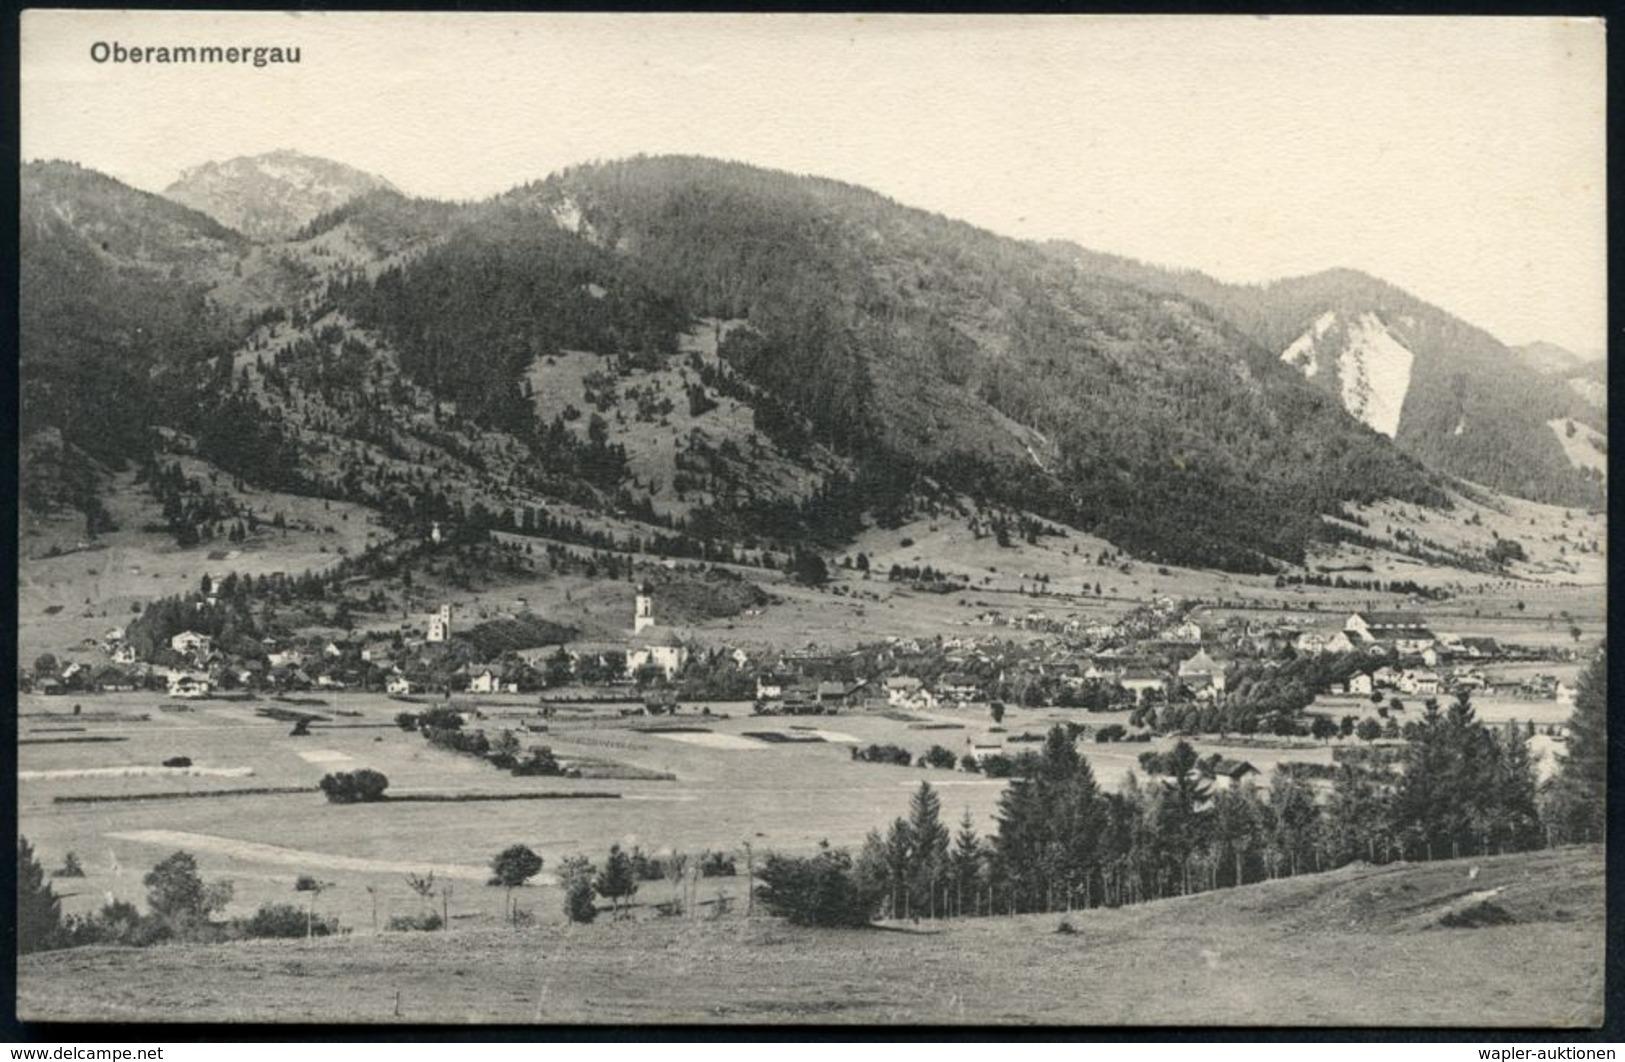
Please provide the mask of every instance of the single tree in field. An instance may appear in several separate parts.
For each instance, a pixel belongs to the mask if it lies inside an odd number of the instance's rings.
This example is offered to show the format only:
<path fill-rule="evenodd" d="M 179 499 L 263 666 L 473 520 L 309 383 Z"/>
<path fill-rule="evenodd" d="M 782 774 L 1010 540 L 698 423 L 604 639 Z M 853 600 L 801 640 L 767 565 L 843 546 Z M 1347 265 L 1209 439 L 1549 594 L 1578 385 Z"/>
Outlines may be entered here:
<path fill-rule="evenodd" d="M 1339 734 L 1339 724 L 1328 716 L 1316 715 L 1311 724 L 1311 735 L 1329 744 L 1331 738 Z"/>
<path fill-rule="evenodd" d="M 1358 738 L 1368 743 L 1372 742 L 1382 735 L 1383 729 L 1382 724 L 1372 717 L 1366 717 L 1355 726 L 1355 733 Z"/>
<path fill-rule="evenodd" d="M 143 882 L 148 888 L 148 902 L 153 911 L 176 927 L 185 927 L 207 921 L 210 915 L 224 908 L 232 896 L 231 882 L 221 881 L 206 885 L 199 875 L 195 857 L 183 851 L 178 851 L 159 863 L 144 877 Z"/>
<path fill-rule="evenodd" d="M 990 705 L 990 715 L 995 725 L 1001 725 L 1005 714 L 1005 707 L 1002 701 L 995 700 Z"/>
<path fill-rule="evenodd" d="M 304 891 L 310 894 L 307 904 L 306 917 L 306 932 L 307 940 L 314 937 L 314 906 L 321 893 L 336 886 L 334 882 L 321 881 L 309 875 L 302 875 L 296 887 L 299 891 Z"/>
<path fill-rule="evenodd" d="M 624 906 L 637 891 L 638 884 L 631 859 L 618 844 L 611 847 L 605 866 L 594 879 L 594 888 L 599 895 L 611 901 L 613 918 L 621 918 L 624 913 Z"/>
<path fill-rule="evenodd" d="M 405 879 L 409 888 L 423 903 L 427 907 L 431 919 L 434 914 L 434 905 L 433 901 L 437 891 L 433 871 L 425 875 L 408 874 Z"/>
<path fill-rule="evenodd" d="M 574 856 L 563 861 L 559 868 L 559 877 L 564 890 L 564 911 L 572 923 L 587 924 L 594 921 L 598 912 L 594 901 L 593 880 L 596 873 L 589 860 L 581 856 Z"/>
<path fill-rule="evenodd" d="M 515 844 L 505 849 L 492 859 L 491 865 L 493 874 L 488 884 L 502 886 L 505 890 L 505 910 L 510 921 L 514 921 L 514 910 L 512 900 L 512 892 L 540 872 L 543 865 L 543 859 L 525 844 Z"/>
<path fill-rule="evenodd" d="M 17 848 L 17 922 L 17 949 L 20 954 L 49 949 L 59 944 L 61 933 L 60 901 L 48 883 L 44 867 L 35 857 L 33 847 L 19 834 Z"/>
<path fill-rule="evenodd" d="M 688 857 L 684 854 L 672 851 L 661 864 L 664 876 L 673 888 L 674 913 L 681 915 L 686 907 L 680 894 L 689 863 Z"/>

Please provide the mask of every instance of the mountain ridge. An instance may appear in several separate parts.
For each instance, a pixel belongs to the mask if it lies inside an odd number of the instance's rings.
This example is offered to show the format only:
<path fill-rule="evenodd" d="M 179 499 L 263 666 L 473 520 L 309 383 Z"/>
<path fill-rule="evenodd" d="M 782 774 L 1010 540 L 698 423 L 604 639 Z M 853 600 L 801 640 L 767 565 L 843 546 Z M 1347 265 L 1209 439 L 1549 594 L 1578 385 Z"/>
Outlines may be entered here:
<path fill-rule="evenodd" d="M 1384 280 L 1343 267 L 1254 285 L 1228 284 L 1194 270 L 1171 270 L 1089 250 L 1061 240 L 1045 246 L 1087 274 L 1107 276 L 1199 299 L 1300 372 L 1432 468 L 1523 497 L 1560 504 L 1599 507 L 1603 499 L 1598 477 L 1572 462 L 1546 425 L 1554 419 L 1575 419 L 1602 433 L 1608 427 L 1593 393 L 1533 370 L 1519 355 L 1486 332 Z M 1371 381 L 1380 376 L 1387 380 L 1388 394 Z"/>
<path fill-rule="evenodd" d="M 799 542 L 815 527 L 844 528 L 942 489 L 1096 532 L 1146 558 L 1255 571 L 1296 562 L 1342 505 L 1387 497 L 1444 506 L 1443 483 L 1279 357 L 1245 315 L 1157 284 L 1080 268 L 1050 247 L 1000 236 L 846 183 L 689 156 L 640 157 L 567 169 L 476 204 L 442 204 L 374 186 L 313 214 L 272 244 L 241 237 L 187 289 L 228 326 L 215 339 L 147 367 L 156 391 L 179 390 L 181 409 L 146 414 L 221 447 L 220 467 L 252 479 L 257 471 L 394 505 L 411 496 L 310 460 L 316 432 L 376 461 L 416 452 L 431 438 L 443 485 L 490 510 L 567 498 L 592 510 L 642 513 L 659 528 L 735 541 Z M 35 253 L 30 268 L 61 280 L 60 256 Z M 694 330 L 710 320 L 716 335 L 697 348 Z M 224 420 L 240 427 L 235 441 L 209 426 Z M 70 226 L 55 243 L 85 242 Z M 548 472 L 523 471 L 523 453 Z"/>
<path fill-rule="evenodd" d="M 218 162 L 206 162 L 183 170 L 179 177 L 164 189 L 163 196 L 205 213 L 257 240 L 287 239 L 316 216 L 366 192 L 376 190 L 399 191 L 386 178 L 337 162 L 285 148 L 253 156 L 240 156 Z"/>

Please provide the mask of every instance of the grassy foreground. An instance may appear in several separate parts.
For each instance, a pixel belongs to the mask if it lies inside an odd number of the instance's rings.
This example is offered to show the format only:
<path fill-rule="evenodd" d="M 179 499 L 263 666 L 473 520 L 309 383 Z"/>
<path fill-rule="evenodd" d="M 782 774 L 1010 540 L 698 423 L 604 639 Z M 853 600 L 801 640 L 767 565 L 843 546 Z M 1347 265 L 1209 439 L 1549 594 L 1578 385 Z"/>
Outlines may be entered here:
<path fill-rule="evenodd" d="M 1062 915 L 1041 915 L 838 931 L 796 929 L 774 919 L 660 920 L 501 930 L 132 949 L 96 948 L 27 956 L 19 960 L 18 1015 L 22 1020 L 495 1023 L 760 1022 L 1579 1026 L 1599 1024 L 1603 1014 L 1604 858 L 1599 846 L 1483 859 L 1344 870 L 1123 909 L 1072 913 L 1073 934 L 1057 933 Z M 1439 919 L 1487 893 L 1511 921 L 1477 928 L 1444 928 Z"/>

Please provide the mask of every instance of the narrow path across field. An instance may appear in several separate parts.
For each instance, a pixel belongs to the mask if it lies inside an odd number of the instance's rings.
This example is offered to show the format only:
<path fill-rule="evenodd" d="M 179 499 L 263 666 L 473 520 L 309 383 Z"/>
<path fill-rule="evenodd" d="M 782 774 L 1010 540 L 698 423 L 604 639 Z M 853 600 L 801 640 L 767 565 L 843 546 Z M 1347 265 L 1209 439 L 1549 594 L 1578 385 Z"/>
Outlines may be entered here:
<path fill-rule="evenodd" d="M 411 874 L 433 873 L 436 877 L 484 882 L 491 876 L 489 868 L 476 866 L 381 860 L 335 855 L 190 832 L 150 829 L 110 832 L 104 836 L 118 840 L 217 853 L 241 860 L 312 869 L 344 870 L 360 872 Z M 533 880 L 538 884 L 556 884 L 557 878 L 543 873 Z"/>
<path fill-rule="evenodd" d="M 21 780 L 62 780 L 96 778 L 154 777 L 251 777 L 256 772 L 250 767 L 213 768 L 199 767 L 175 767 L 128 765 L 93 768 L 81 768 L 46 770 L 20 770 L 16 776 Z"/>

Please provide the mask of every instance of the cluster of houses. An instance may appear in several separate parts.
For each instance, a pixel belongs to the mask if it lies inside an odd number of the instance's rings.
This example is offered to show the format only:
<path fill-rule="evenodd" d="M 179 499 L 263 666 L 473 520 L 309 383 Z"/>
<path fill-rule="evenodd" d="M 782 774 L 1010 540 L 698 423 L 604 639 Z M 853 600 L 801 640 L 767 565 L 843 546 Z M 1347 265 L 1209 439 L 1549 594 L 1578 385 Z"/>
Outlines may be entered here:
<path fill-rule="evenodd" d="M 1005 675 L 1042 676 L 1050 690 L 1122 689 L 1116 697 L 1138 702 L 1165 695 L 1207 702 L 1222 698 L 1237 658 L 1271 659 L 1288 650 L 1299 654 L 1364 653 L 1372 662 L 1332 692 L 1432 697 L 1463 689 L 1530 699 L 1566 699 L 1573 691 L 1549 674 L 1515 680 L 1490 677 L 1482 667 L 1508 658 L 1495 639 L 1434 634 L 1425 616 L 1415 612 L 1355 611 L 1335 630 L 1299 630 L 1232 619 L 1203 625 L 1187 603 L 1163 599 L 1139 607 L 1110 624 L 1073 621 L 1070 637 L 1041 639 L 1018 647 L 991 637 L 887 638 L 879 654 L 830 654 L 813 648 L 754 659 L 743 648 L 697 648 L 656 624 L 652 592 L 638 587 L 629 639 L 523 648 L 494 661 L 474 658 L 468 641 L 456 639 L 452 606 L 442 605 L 415 628 L 350 638 L 263 639 L 263 655 L 225 654 L 207 633 L 189 630 L 172 635 L 165 651 L 144 662 L 120 629 L 89 645 L 106 653 L 111 663 L 91 672 L 84 663 L 65 664 L 56 674 L 32 676 L 33 687 L 49 693 L 77 689 L 164 689 L 176 697 L 200 697 L 221 689 L 370 689 L 400 695 L 440 690 L 486 694 L 530 692 L 558 682 L 563 664 L 577 681 L 609 684 L 676 679 L 694 663 L 735 671 L 746 684 L 754 677 L 754 697 L 778 710 L 826 712 L 863 703 L 901 709 L 924 709 L 984 702 L 1010 690 Z M 1006 619 L 984 612 L 981 622 L 1031 627 L 1041 621 L 1038 613 Z M 909 673 L 924 660 L 927 678 Z"/>

